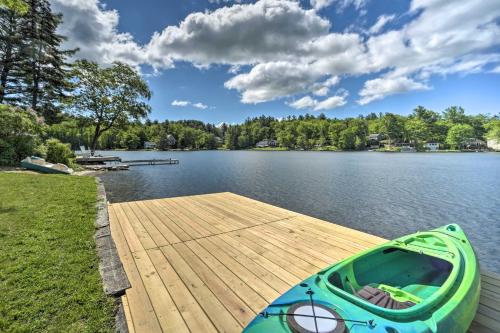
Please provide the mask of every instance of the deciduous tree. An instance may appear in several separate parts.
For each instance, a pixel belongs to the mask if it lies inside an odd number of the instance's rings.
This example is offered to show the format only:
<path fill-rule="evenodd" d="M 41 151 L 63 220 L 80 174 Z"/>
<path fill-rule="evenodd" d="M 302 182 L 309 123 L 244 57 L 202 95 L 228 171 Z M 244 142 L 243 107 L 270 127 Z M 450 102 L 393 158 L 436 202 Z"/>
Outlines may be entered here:
<path fill-rule="evenodd" d="M 150 111 L 150 107 L 147 103 L 151 96 L 151 92 L 147 84 L 136 70 L 125 64 L 117 62 L 110 67 L 102 68 L 97 64 L 89 61 L 78 61 L 73 71 L 75 88 L 70 109 L 75 114 L 89 118 L 94 126 L 94 133 L 91 145 L 91 153 L 95 151 L 97 142 L 102 133 L 116 127 L 124 126 L 130 120 L 138 120 L 147 116 Z"/>
<path fill-rule="evenodd" d="M 467 124 L 456 124 L 449 129 L 446 140 L 446 143 L 450 145 L 451 147 L 460 149 L 463 148 L 467 140 L 471 138 L 474 134 L 474 130 L 473 127 Z"/>

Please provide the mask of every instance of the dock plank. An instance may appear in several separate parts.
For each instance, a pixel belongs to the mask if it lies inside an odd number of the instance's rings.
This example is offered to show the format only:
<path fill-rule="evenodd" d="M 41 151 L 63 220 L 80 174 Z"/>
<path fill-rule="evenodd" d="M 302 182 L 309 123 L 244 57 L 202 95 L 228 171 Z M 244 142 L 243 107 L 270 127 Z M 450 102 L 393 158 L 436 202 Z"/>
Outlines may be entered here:
<path fill-rule="evenodd" d="M 247 304 L 227 286 L 225 282 L 216 275 L 214 273 L 204 262 L 183 243 L 172 245 L 175 249 L 202 281 L 209 287 L 211 291 L 226 308 L 242 326 L 248 324 L 255 314 Z"/>
<path fill-rule="evenodd" d="M 232 247 L 227 243 L 223 239 L 215 237 L 210 237 L 212 238 L 207 238 L 207 240 L 218 246 L 225 253 L 233 258 L 233 259 L 252 272 L 275 290 L 280 294 L 284 291 L 288 290 L 292 285 L 291 283 L 287 283 L 285 279 L 281 276 L 273 274 L 273 272 L 266 269 L 237 249 Z"/>
<path fill-rule="evenodd" d="M 149 258 L 146 251 L 134 252 L 133 257 L 149 298 L 151 301 L 161 327 L 166 332 L 190 332 L 174 302 L 158 274 L 155 267 Z"/>
<path fill-rule="evenodd" d="M 321 220 L 232 193 L 226 192 L 213 194 L 109 204 L 111 232 L 132 287 L 122 297 L 127 324 L 130 332 L 239 332 L 268 304 L 291 287 L 317 271 L 346 257 L 386 241 L 382 238 Z M 494 273 L 484 272 L 482 276 L 482 290 L 479 309 L 468 333 L 483 333 L 500 332 L 500 276 Z"/>
<path fill-rule="evenodd" d="M 152 304 L 143 284 L 140 275 L 133 259 L 131 250 L 129 247 L 130 244 L 126 238 L 121 225 L 124 221 L 119 219 L 122 215 L 116 214 L 115 206 L 110 206 L 109 212 L 110 222 L 110 227 L 117 249 L 119 255 L 132 288 L 126 290 L 126 294 L 129 312 L 125 311 L 127 323 L 133 322 L 133 326 L 128 326 L 137 333 L 148 332 L 162 332 L 162 331 Z"/>
<path fill-rule="evenodd" d="M 208 238 L 197 240 L 200 245 L 204 247 L 206 251 L 214 255 L 228 270 L 232 272 L 264 299 L 268 302 L 272 301 L 277 298 L 280 294 L 252 272 L 228 255 L 217 245 L 211 242 Z M 266 306 L 267 302 L 263 304 Z M 259 311 L 260 309 L 255 310 Z"/>
<path fill-rule="evenodd" d="M 192 332 L 217 332 L 217 330 L 206 314 L 192 295 L 189 290 L 165 257 L 160 249 L 150 249 L 147 252 L 157 271 L 160 277 L 163 281 L 169 293 L 176 304 L 184 320 Z"/>
<path fill-rule="evenodd" d="M 168 244 L 176 243 L 181 241 L 179 237 L 157 216 L 146 206 L 144 202 L 133 202 L 142 212 L 156 228 L 161 235 L 170 243 Z"/>
<path fill-rule="evenodd" d="M 161 247 L 161 250 L 184 283 L 198 303 L 202 307 L 217 329 L 221 332 L 239 332 L 242 327 L 235 319 L 205 283 L 192 269 L 172 246 Z"/>

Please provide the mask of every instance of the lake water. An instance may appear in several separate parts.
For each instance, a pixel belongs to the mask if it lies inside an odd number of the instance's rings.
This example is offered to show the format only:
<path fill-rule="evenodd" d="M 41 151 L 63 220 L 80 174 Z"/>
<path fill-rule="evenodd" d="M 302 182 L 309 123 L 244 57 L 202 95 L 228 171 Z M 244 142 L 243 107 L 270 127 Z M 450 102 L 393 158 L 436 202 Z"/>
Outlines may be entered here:
<path fill-rule="evenodd" d="M 465 229 L 477 252 L 482 268 L 500 273 L 500 153 L 413 154 L 361 152 L 354 153 L 316 152 L 217 151 L 181 152 L 112 152 L 125 159 L 166 158 L 172 157 L 180 160 L 180 165 L 146 166 L 131 167 L 129 171 L 109 172 L 102 175 L 110 201 L 115 202 L 229 191 L 285 208 L 390 239 L 420 230 L 425 230 L 451 223 L 458 223 Z"/>

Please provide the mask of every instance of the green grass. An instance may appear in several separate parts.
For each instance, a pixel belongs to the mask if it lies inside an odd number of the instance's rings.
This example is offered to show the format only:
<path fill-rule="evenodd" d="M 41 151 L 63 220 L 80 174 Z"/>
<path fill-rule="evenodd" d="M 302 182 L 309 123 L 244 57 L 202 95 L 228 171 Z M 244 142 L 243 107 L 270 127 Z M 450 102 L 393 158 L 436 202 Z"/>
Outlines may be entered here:
<path fill-rule="evenodd" d="M 98 269 L 98 260 L 93 239 L 94 231 L 96 192 L 96 186 L 94 178 L 58 175 L 46 175 L 7 173 L 0 173 L 0 332 L 112 332 L 114 328 L 114 304 L 112 299 L 104 294 Z"/>

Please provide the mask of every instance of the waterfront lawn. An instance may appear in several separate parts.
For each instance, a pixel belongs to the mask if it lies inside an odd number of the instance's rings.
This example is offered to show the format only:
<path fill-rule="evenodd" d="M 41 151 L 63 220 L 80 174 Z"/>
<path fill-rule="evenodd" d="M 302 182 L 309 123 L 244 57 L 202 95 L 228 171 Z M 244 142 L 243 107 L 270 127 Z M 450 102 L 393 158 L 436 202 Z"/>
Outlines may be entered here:
<path fill-rule="evenodd" d="M 114 328 L 114 304 L 112 299 L 104 294 L 98 269 L 98 261 L 93 238 L 94 230 L 96 195 L 96 186 L 94 178 L 73 176 L 26 174 L 0 172 L 0 332 L 111 332 Z"/>

